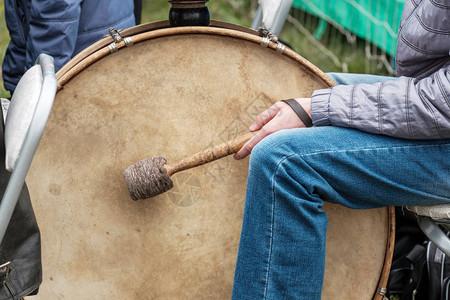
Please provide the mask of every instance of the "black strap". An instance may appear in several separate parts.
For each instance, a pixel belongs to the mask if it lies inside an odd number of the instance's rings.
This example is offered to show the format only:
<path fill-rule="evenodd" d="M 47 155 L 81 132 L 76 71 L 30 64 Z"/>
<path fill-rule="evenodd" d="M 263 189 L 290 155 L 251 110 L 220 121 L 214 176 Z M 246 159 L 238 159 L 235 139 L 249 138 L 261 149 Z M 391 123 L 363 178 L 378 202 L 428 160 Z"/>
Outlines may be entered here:
<path fill-rule="evenodd" d="M 288 104 L 294 111 L 298 116 L 302 122 L 303 122 L 306 127 L 312 127 L 313 125 L 311 117 L 308 114 L 298 102 L 294 99 L 288 99 L 284 100 L 280 100 Z"/>

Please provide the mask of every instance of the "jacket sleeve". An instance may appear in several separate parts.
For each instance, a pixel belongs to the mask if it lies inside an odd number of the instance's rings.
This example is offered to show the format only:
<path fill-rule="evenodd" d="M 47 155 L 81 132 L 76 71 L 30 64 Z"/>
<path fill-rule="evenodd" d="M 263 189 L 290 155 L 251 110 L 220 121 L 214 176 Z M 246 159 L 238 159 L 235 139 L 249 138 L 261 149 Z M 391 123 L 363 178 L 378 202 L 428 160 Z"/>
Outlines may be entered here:
<path fill-rule="evenodd" d="M 44 53 L 53 56 L 55 63 L 55 69 L 58 70 L 70 59 L 74 50 L 77 38 L 81 7 L 81 0 L 56 0 L 52 1 L 40 0 L 32 0 L 30 10 L 30 28 L 27 40 L 26 49 L 26 69 L 30 68 L 34 63 L 39 54 Z"/>
<path fill-rule="evenodd" d="M 396 79 L 374 84 L 340 85 L 329 89 L 314 91 L 312 98 L 312 118 L 315 126 L 330 125 L 353 128 L 368 132 L 402 138 L 413 139 L 437 139 L 450 138 L 450 65 L 437 71 L 433 74 L 420 80 L 408 77 L 401 77 Z"/>

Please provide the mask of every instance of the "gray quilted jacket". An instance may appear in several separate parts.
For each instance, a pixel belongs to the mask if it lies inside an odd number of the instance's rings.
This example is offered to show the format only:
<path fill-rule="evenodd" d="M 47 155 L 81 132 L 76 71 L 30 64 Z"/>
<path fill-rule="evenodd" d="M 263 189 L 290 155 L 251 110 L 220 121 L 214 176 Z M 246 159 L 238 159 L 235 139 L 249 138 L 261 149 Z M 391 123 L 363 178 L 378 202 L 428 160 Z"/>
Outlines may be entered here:
<path fill-rule="evenodd" d="M 312 97 L 312 118 L 315 126 L 330 125 L 354 128 L 367 132 L 411 139 L 435 139 L 450 138 L 450 0 L 410 0 L 405 3 L 398 36 L 396 62 L 399 78 L 375 84 L 342 85 L 328 89 L 315 91 Z"/>

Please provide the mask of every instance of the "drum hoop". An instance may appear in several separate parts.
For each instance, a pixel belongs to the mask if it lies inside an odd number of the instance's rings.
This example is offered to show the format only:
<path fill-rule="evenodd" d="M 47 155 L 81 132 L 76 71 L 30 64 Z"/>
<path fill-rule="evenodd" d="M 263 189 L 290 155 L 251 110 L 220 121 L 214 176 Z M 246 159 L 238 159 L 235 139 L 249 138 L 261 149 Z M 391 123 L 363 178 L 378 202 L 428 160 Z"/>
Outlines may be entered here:
<path fill-rule="evenodd" d="M 109 45 L 115 41 L 110 35 L 106 35 L 100 40 L 96 42 L 90 46 L 86 48 L 74 57 L 59 70 L 56 75 L 57 79 L 61 77 L 82 60 L 102 48 Z M 127 37 L 157 29 L 168 28 L 170 27 L 170 22 L 167 20 L 163 21 L 160 21 L 143 24 L 118 31 L 122 37 Z M 215 20 L 211 20 L 210 26 L 215 27 L 232 29 L 249 33 L 249 34 L 258 35 L 257 31 L 255 31 L 249 28 L 238 25 L 233 24 Z"/>
<path fill-rule="evenodd" d="M 123 38 L 127 37 L 132 44 L 156 38 L 167 36 L 189 34 L 200 34 L 224 36 L 245 40 L 259 44 L 263 43 L 263 37 L 258 36 L 257 32 L 244 27 L 223 22 L 212 22 L 212 26 L 205 27 L 201 26 L 169 27 L 163 27 L 169 24 L 165 21 L 163 21 L 136 26 L 119 32 Z M 112 54 L 109 45 L 114 44 L 116 51 L 128 46 L 124 40 L 115 44 L 112 37 L 106 37 L 82 51 L 58 71 L 56 75 L 59 91 L 72 78 L 84 69 L 98 60 L 108 55 Z M 328 86 L 334 86 L 336 85 L 324 72 L 290 48 L 286 47 L 281 54 L 290 58 L 304 67 L 310 72 L 316 75 Z M 270 49 L 279 53 L 277 49 L 278 43 L 269 40 L 266 48 Z M 212 27 L 215 25 L 219 27 Z"/>
<path fill-rule="evenodd" d="M 160 37 L 187 34 L 198 34 L 223 36 L 245 40 L 261 45 L 263 41 L 263 37 L 259 36 L 257 32 L 248 28 L 233 24 L 219 21 L 211 21 L 211 25 L 207 27 L 200 26 L 170 27 L 169 21 L 160 21 L 140 25 L 119 31 L 120 34 L 123 38 L 130 37 L 133 44 Z M 105 36 L 104 38 L 85 49 L 73 58 L 58 71 L 56 75 L 58 83 L 58 90 L 62 89 L 66 83 L 87 67 L 104 57 L 112 54 L 109 45 L 114 42 L 112 36 Z M 395 239 L 395 208 L 391 206 L 386 208 L 388 216 L 388 230 L 384 263 L 377 287 L 373 297 L 374 300 L 379 300 L 383 299 L 392 263 L 393 254 Z M 332 80 L 321 70 L 292 49 L 286 47 L 281 54 L 286 56 L 304 67 L 310 72 L 319 77 L 326 85 L 332 87 L 337 84 Z M 278 53 L 277 50 L 278 43 L 269 41 L 266 48 L 270 49 Z M 124 41 L 115 44 L 118 51 L 128 45 Z"/>
<path fill-rule="evenodd" d="M 383 267 L 379 282 L 373 298 L 373 300 L 380 300 L 385 299 L 385 295 L 390 272 L 392 264 L 395 240 L 395 206 L 386 207 L 388 215 L 388 234 L 387 238 L 385 258 Z"/>

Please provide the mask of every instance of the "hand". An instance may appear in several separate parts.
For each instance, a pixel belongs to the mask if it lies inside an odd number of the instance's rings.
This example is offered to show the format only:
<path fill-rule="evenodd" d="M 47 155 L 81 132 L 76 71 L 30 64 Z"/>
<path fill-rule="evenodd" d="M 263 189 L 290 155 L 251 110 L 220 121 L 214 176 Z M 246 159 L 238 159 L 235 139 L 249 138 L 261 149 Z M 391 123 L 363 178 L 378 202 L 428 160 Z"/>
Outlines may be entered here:
<path fill-rule="evenodd" d="M 253 132 L 260 130 L 234 155 L 234 159 L 242 159 L 249 155 L 254 147 L 265 137 L 273 133 L 282 129 L 306 127 L 297 115 L 288 104 L 281 101 L 274 104 L 264 112 L 257 116 L 255 122 L 250 126 L 249 130 Z M 311 98 L 298 98 L 296 100 L 305 110 L 311 116 Z"/>

